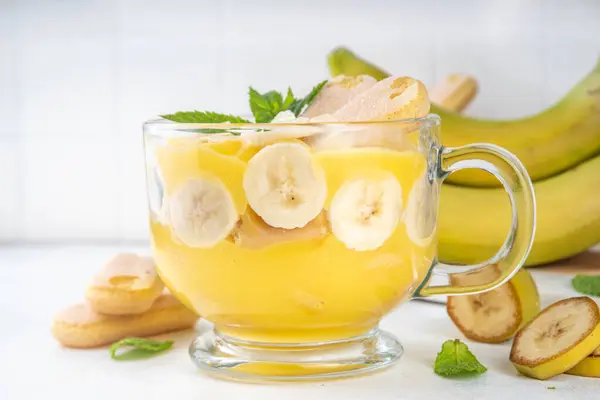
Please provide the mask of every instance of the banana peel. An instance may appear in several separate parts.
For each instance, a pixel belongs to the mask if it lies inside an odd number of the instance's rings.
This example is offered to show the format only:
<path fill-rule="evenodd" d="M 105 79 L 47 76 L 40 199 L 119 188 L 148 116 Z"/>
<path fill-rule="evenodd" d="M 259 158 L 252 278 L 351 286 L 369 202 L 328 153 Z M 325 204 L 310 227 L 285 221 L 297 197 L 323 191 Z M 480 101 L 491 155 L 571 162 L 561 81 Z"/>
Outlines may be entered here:
<path fill-rule="evenodd" d="M 495 144 L 505 148 L 517 156 L 523 163 L 534 181 L 556 175 L 599 153 L 600 153 L 600 59 L 595 68 L 554 105 L 539 113 L 525 118 L 510 120 L 489 120 L 472 118 L 448 111 L 436 105 L 432 105 L 431 112 L 441 116 L 443 129 L 442 142 L 444 146 L 454 147 L 476 142 L 486 142 Z M 337 48 L 329 54 L 328 61 L 331 74 L 335 76 L 341 74 L 352 76 L 366 74 L 380 80 L 390 75 L 375 65 L 364 60 L 345 48 Z M 460 172 L 449 177 L 449 182 L 470 186 L 494 187 L 499 185 L 498 180 L 481 171 L 474 170 Z"/>
<path fill-rule="evenodd" d="M 438 105 L 432 104 L 432 112 L 442 116 L 442 140 L 445 145 L 454 146 L 477 142 L 490 142 L 504 147 L 516 154 L 526 166 L 532 178 L 539 180 L 534 183 L 537 205 L 537 229 L 533 247 L 525 265 L 532 266 L 543 264 L 573 256 L 600 242 L 600 203 L 597 199 L 600 192 L 600 156 L 588 158 L 600 152 L 600 62 L 592 72 L 579 83 L 557 104 L 536 116 L 513 121 L 488 121 L 466 117 L 441 109 Z M 480 188 L 455 186 L 446 183 L 442 185 L 439 220 L 439 257 L 444 262 L 461 264 L 482 262 L 494 255 L 504 242 L 510 227 L 510 207 L 504 190 L 500 188 Z M 354 75 L 367 74 L 381 80 L 390 74 L 343 48 L 338 48 L 329 55 L 328 60 L 332 75 Z M 469 185 L 489 185 L 491 181 L 482 182 L 479 178 L 473 178 L 472 171 L 461 171 L 462 175 L 454 174 L 447 181 Z"/>
<path fill-rule="evenodd" d="M 600 202 L 598 198 L 600 191 L 600 155 L 587 161 L 555 177 L 534 183 L 537 216 L 536 233 L 532 249 L 525 263 L 526 266 L 534 266 L 566 258 L 582 252 L 600 242 Z M 444 184 L 441 191 L 439 219 L 439 258 L 445 263 L 478 263 L 488 259 L 496 253 L 505 240 L 510 227 L 511 213 L 507 196 L 503 189 L 467 188 Z"/>

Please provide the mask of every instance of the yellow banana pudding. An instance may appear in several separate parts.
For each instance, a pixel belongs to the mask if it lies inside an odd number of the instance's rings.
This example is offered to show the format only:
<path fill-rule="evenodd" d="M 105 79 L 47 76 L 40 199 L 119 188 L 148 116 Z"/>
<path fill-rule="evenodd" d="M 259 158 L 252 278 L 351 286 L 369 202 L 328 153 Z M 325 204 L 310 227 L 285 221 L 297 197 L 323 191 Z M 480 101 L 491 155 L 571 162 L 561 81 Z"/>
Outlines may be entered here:
<path fill-rule="evenodd" d="M 426 88 L 419 80 L 405 76 L 393 76 L 378 80 L 360 75 L 338 77 L 318 83 L 305 97 L 296 97 L 290 87 L 285 93 L 272 90 L 262 93 L 251 87 L 248 92 L 253 119 L 209 111 L 180 111 L 144 124 L 149 208 L 153 255 L 161 280 L 185 305 L 213 324 L 214 329 L 200 331 L 190 346 L 189 355 L 198 368 L 232 379 L 283 380 L 332 378 L 368 372 L 391 365 L 403 354 L 402 346 L 393 335 L 378 328 L 379 321 L 405 300 L 442 294 L 467 295 L 495 289 L 519 269 L 532 244 L 535 215 L 533 189 L 526 172 L 519 163 L 509 164 L 513 172 L 505 169 L 510 153 L 485 143 L 454 149 L 441 147 L 440 117 L 429 115 L 430 103 Z M 447 285 L 431 285 L 430 276 L 447 273 L 437 268 L 438 214 L 441 183 L 453 172 L 467 168 L 493 169 L 503 182 L 512 182 L 504 188 L 514 199 L 508 238 L 490 264 L 466 266 L 475 273 L 492 266 L 497 273 L 472 281 L 452 281 Z M 516 274 L 509 289 L 497 293 L 513 300 L 510 306 L 492 317 L 503 321 L 507 328 L 481 338 L 496 341 L 508 339 L 530 316 L 532 308 L 523 308 L 523 274 Z M 481 317 L 477 309 L 470 313 L 468 304 L 459 310 L 461 321 Z M 481 163 L 481 154 L 493 157 Z"/>
<path fill-rule="evenodd" d="M 231 136 L 221 141 L 201 141 L 191 138 L 172 139 L 155 149 L 157 165 L 161 172 L 164 193 L 161 216 L 151 220 L 152 241 L 157 268 L 163 281 L 183 303 L 214 324 L 221 333 L 243 340 L 274 343 L 302 343 L 343 339 L 363 334 L 371 330 L 386 313 L 406 299 L 426 275 L 435 255 L 435 211 L 431 221 L 415 215 L 431 191 L 425 180 L 427 163 L 423 154 L 414 150 L 394 150 L 381 147 L 365 147 L 321 151 L 310 146 L 308 140 L 286 138 L 261 146 L 245 144 L 243 138 Z"/>

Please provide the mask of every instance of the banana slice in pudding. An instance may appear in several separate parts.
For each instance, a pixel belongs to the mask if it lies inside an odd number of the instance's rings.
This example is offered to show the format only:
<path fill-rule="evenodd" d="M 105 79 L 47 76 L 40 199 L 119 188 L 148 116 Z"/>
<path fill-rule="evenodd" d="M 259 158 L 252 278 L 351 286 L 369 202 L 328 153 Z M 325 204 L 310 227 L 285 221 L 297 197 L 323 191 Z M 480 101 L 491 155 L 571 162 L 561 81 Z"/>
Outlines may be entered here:
<path fill-rule="evenodd" d="M 221 181 L 216 178 L 208 177 L 190 179 L 181 185 L 170 197 L 168 201 L 168 220 L 174 235 L 184 244 L 193 247 L 206 248 L 211 247 L 223 240 L 230 234 L 239 218 L 231 195 Z"/>
<path fill-rule="evenodd" d="M 331 203 L 329 215 L 333 234 L 350 249 L 360 251 L 374 250 L 382 246 L 395 230 L 399 222 L 402 208 L 402 189 L 395 177 L 390 176 L 385 179 L 378 180 L 372 179 L 355 179 L 345 183 L 335 194 Z"/>
<path fill-rule="evenodd" d="M 254 157 L 249 160 L 243 181 L 243 185 L 248 202 L 254 211 L 269 225 L 273 227 L 288 229 L 301 228 L 319 215 L 323 208 L 327 194 L 327 188 L 323 170 L 313 159 L 310 151 L 306 145 L 293 142 L 281 142 L 264 147 Z"/>

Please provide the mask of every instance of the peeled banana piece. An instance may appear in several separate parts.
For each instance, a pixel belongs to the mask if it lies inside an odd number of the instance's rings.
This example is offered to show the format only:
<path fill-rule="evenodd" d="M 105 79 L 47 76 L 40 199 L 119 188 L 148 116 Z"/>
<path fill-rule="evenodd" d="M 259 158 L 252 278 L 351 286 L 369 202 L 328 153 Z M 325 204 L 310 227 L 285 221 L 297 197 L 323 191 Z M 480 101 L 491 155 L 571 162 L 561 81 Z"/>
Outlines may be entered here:
<path fill-rule="evenodd" d="M 486 142 L 495 144 L 505 148 L 516 155 L 526 167 L 533 181 L 553 176 L 574 166 L 600 152 L 600 60 L 595 68 L 566 94 L 559 102 L 536 115 L 514 120 L 488 120 L 466 117 L 432 105 L 431 112 L 439 115 L 442 120 L 442 143 L 446 146 L 459 146 L 476 142 Z M 345 48 L 338 48 L 329 54 L 328 59 L 330 70 L 333 76 L 341 74 L 348 76 L 367 74 L 379 80 L 386 78 L 390 74 L 360 58 Z M 450 177 L 448 181 L 464 185 L 492 187 L 500 185 L 497 180 L 483 171 L 463 171 Z"/>
<path fill-rule="evenodd" d="M 311 152 L 305 144 L 293 142 L 281 142 L 264 147 L 249 161 L 243 180 L 243 185 L 248 202 L 254 211 L 271 227 L 289 229 L 302 228 L 321 213 L 327 196 L 327 187 L 324 173 L 321 167 L 313 160 Z"/>
<path fill-rule="evenodd" d="M 600 242 L 600 202 L 597 197 L 600 192 L 600 156 L 597 156 L 557 176 L 533 183 L 536 196 L 537 220 L 536 234 L 533 246 L 525 265 L 530 266 L 551 262 L 577 254 Z M 470 188 L 444 184 L 441 191 L 439 219 L 439 258 L 445 263 L 479 263 L 494 255 L 503 243 L 509 230 L 511 218 L 509 202 L 503 189 Z"/>
<path fill-rule="evenodd" d="M 180 241 L 189 246 L 203 248 L 211 247 L 227 237 L 233 229 L 239 218 L 232 198 L 225 186 L 215 177 L 204 177 L 202 178 L 190 179 L 177 188 L 168 201 L 168 217 L 173 233 Z"/>
<path fill-rule="evenodd" d="M 350 249 L 358 251 L 365 251 L 377 249 L 393 234 L 400 219 L 402 208 L 402 189 L 397 179 L 393 175 L 382 179 L 356 179 L 344 183 L 334 196 L 331 203 L 329 214 L 333 234 Z"/>
<path fill-rule="evenodd" d="M 530 273 L 525 269 L 521 269 L 511 280 L 497 288 L 487 292 L 465 296 L 450 296 L 447 301 L 447 312 L 454 323 L 467 338 L 476 341 L 490 343 L 501 343 L 511 338 L 517 331 L 521 327 L 532 319 L 540 311 L 540 300 L 536 285 Z M 484 284 L 494 280 L 500 276 L 501 272 L 496 265 L 491 265 L 483 269 L 475 271 L 450 275 L 450 282 L 456 286 L 466 286 Z"/>
<path fill-rule="evenodd" d="M 429 97 L 432 103 L 434 103 L 439 107 L 447 111 L 461 112 L 472 102 L 478 91 L 478 85 L 476 79 L 467 75 L 455 73 L 449 75 L 441 82 L 429 90 Z"/>
<path fill-rule="evenodd" d="M 561 300 L 546 308 L 518 332 L 514 339 L 510 354 L 510 360 L 518 371 L 527 376 L 543 380 L 568 371 L 594 351 L 600 344 L 600 311 L 597 304 L 588 297 L 578 297 Z"/>

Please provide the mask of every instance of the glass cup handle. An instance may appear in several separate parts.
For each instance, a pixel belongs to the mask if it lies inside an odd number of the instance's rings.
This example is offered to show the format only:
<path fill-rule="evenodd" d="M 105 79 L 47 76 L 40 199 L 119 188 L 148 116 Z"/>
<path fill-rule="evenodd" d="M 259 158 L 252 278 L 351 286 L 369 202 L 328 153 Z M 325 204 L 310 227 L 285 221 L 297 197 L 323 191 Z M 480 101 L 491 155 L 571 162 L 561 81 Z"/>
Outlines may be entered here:
<path fill-rule="evenodd" d="M 416 292 L 414 297 L 425 297 L 435 295 L 461 295 L 474 294 L 494 289 L 507 281 L 518 271 L 525 261 L 533 244 L 535 229 L 535 197 L 532 183 L 523 164 L 511 153 L 500 147 L 490 144 L 479 143 L 460 147 L 439 149 L 437 177 L 440 183 L 454 172 L 465 169 L 481 169 L 494 175 L 502 184 L 509 197 L 511 208 L 512 222 L 506 240 L 498 252 L 490 259 L 480 264 L 460 266 L 437 263 L 431 269 L 429 274 Z M 427 286 L 430 273 L 446 275 L 450 273 L 465 272 L 486 268 L 491 265 L 496 265 L 500 271 L 500 277 L 488 283 L 469 286 L 457 286 L 451 285 Z"/>

